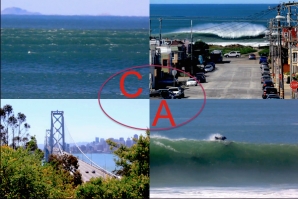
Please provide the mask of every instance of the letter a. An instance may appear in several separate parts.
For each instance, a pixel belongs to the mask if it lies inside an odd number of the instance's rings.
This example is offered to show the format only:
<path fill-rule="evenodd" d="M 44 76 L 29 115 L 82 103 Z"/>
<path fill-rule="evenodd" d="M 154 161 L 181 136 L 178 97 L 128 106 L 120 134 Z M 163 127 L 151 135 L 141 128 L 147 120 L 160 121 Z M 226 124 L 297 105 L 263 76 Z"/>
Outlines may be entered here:
<path fill-rule="evenodd" d="M 167 103 L 166 100 L 161 100 L 161 102 L 159 106 L 153 122 L 152 126 L 156 126 L 157 123 L 160 118 L 164 119 L 168 118 L 169 119 L 172 126 L 176 126 L 176 125 L 173 118 Z M 164 106 L 167 113 L 166 115 L 161 115 L 162 107 Z"/>

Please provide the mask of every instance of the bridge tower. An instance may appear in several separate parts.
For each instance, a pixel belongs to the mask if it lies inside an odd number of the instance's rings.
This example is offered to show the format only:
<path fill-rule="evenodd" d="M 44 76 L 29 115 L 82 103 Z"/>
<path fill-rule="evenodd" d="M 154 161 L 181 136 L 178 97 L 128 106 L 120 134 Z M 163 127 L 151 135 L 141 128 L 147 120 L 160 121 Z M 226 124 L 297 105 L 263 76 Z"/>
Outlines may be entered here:
<path fill-rule="evenodd" d="M 45 145 L 45 160 L 48 161 L 49 155 L 54 153 L 54 148 L 57 149 L 61 148 L 61 150 L 66 151 L 65 137 L 64 122 L 64 112 L 62 111 L 57 111 L 59 110 L 55 111 L 51 111 L 51 129 L 46 130 Z"/>
<path fill-rule="evenodd" d="M 65 143 L 64 118 L 64 112 L 62 111 L 58 111 L 51 111 L 51 121 L 50 138 L 49 142 L 50 150 L 51 155 L 53 153 L 53 149 L 54 147 L 61 148 L 64 152 L 65 150 Z"/>
<path fill-rule="evenodd" d="M 47 162 L 50 154 L 49 140 L 50 138 L 50 133 L 51 133 L 50 129 L 47 129 L 46 132 L 46 134 L 44 146 L 45 159 Z"/>

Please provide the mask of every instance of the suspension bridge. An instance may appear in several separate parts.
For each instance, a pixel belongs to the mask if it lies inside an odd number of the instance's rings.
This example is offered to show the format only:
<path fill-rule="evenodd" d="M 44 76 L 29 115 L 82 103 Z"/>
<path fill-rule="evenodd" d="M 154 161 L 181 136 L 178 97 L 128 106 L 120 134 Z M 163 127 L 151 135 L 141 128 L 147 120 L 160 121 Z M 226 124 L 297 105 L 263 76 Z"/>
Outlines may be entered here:
<path fill-rule="evenodd" d="M 63 154 L 71 155 L 69 152 L 69 144 L 66 144 L 65 139 L 64 116 L 64 111 L 51 111 L 51 128 L 46 130 L 45 141 L 44 146 L 45 160 L 48 161 L 50 154 L 59 155 L 65 155 Z M 82 180 L 85 182 L 89 181 L 92 177 L 96 178 L 97 177 L 101 177 L 105 178 L 108 177 L 112 177 L 119 178 L 119 177 L 105 169 L 101 167 L 95 163 L 85 154 L 83 152 L 78 145 L 74 142 L 75 145 L 85 158 L 90 161 L 90 163 L 84 160 L 78 159 L 78 163 L 79 167 L 78 169 L 82 175 Z"/>

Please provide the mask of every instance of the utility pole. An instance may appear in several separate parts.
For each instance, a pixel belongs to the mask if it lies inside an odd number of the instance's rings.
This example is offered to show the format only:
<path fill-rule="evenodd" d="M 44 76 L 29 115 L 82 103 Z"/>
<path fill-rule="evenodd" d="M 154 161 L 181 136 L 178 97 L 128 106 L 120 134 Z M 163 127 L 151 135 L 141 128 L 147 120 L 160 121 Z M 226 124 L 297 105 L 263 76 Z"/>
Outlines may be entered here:
<path fill-rule="evenodd" d="M 272 68 L 273 78 L 276 80 L 275 74 L 276 76 L 274 64 L 273 53 L 274 53 L 273 49 L 273 45 L 272 38 L 273 40 L 272 34 L 273 20 L 271 19 L 269 23 L 269 26 L 270 30 L 269 34 L 270 48 L 269 46 L 270 57 Z"/>
<path fill-rule="evenodd" d="M 151 19 L 149 19 L 149 40 L 151 40 Z"/>
<path fill-rule="evenodd" d="M 192 28 L 192 19 L 191 22 L 191 75 L 195 75 L 193 73 L 193 43 Z"/>
<path fill-rule="evenodd" d="M 162 18 L 159 18 L 160 25 L 159 30 L 159 39 L 161 43 L 161 36 L 162 22 Z"/>
<path fill-rule="evenodd" d="M 282 79 L 279 79 L 279 91 L 282 99 L 284 99 L 284 82 L 283 71 L 283 67 L 282 50 L 282 36 L 281 25 L 280 20 L 285 17 L 280 15 L 280 6 L 278 6 L 278 16 L 277 14 L 276 18 L 278 22 L 278 33 L 279 43 L 278 41 L 279 50 L 280 54 L 279 52 L 280 65 L 279 70 L 280 68 L 280 78 Z"/>

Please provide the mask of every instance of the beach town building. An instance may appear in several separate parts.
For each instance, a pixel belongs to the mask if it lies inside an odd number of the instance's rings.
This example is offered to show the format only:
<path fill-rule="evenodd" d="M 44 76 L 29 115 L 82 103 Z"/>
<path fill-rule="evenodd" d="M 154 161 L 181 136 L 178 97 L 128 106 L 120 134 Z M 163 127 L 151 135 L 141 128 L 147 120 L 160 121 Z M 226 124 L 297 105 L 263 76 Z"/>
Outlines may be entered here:
<path fill-rule="evenodd" d="M 298 28 L 296 27 L 286 27 L 288 28 L 283 28 L 283 39 L 285 47 L 288 46 L 288 57 L 286 69 L 286 72 L 290 72 L 294 73 L 294 74 L 298 72 L 298 64 L 297 60 L 298 48 Z M 292 71 L 291 68 L 290 68 L 292 65 Z"/>
<path fill-rule="evenodd" d="M 187 46 L 185 45 L 185 41 L 177 40 L 164 39 L 160 40 L 155 38 L 151 38 L 150 41 L 150 50 L 149 55 L 150 65 L 157 65 L 166 66 L 165 68 L 157 67 L 151 67 L 149 77 L 150 83 L 149 87 L 150 89 L 154 89 L 158 81 L 171 77 L 172 77 L 172 68 L 168 68 L 171 67 L 180 69 L 184 68 L 183 67 L 181 62 L 187 58 Z"/>
<path fill-rule="evenodd" d="M 283 56 L 285 58 L 283 62 L 284 63 L 283 68 L 283 72 L 286 73 L 294 73 L 298 72 L 297 63 L 297 53 L 298 41 L 297 37 L 298 37 L 297 31 L 298 33 L 298 28 L 296 27 L 283 27 L 282 30 L 282 48 L 285 49 Z M 292 65 L 292 70 L 291 68 Z"/>

